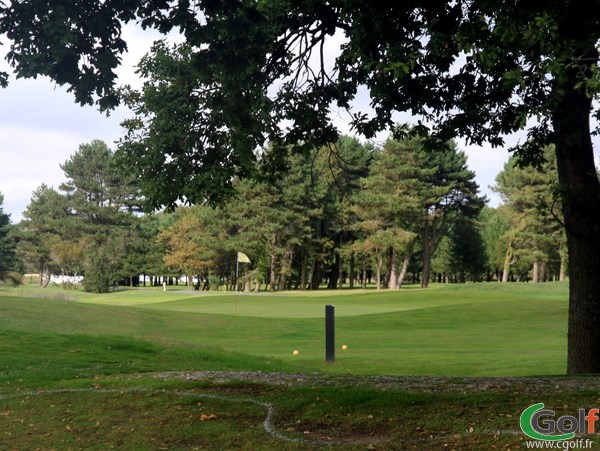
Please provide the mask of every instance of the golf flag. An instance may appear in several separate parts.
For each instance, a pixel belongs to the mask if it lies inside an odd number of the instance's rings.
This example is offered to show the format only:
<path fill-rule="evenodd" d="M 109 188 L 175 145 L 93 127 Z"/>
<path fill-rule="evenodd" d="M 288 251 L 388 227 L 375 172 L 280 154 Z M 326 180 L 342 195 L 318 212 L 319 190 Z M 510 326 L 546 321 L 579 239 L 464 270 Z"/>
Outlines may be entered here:
<path fill-rule="evenodd" d="M 251 263 L 251 262 L 248 256 L 245 254 L 241 252 L 238 252 L 237 255 L 237 261 L 243 263 Z"/>

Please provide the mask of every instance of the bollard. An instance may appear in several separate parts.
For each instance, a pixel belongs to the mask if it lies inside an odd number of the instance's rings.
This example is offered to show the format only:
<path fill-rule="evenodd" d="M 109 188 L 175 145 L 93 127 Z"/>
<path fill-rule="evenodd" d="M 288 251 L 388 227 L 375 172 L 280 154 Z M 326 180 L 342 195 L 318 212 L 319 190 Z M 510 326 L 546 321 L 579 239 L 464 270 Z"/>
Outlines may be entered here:
<path fill-rule="evenodd" d="M 325 338 L 326 362 L 331 362 L 332 364 L 335 360 L 335 324 L 334 305 L 325 305 Z"/>

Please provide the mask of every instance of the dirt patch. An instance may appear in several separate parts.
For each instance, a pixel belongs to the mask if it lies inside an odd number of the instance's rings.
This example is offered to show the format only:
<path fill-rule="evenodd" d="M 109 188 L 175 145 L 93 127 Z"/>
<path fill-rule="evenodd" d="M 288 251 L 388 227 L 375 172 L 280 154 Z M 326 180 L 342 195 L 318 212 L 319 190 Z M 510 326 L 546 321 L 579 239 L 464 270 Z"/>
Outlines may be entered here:
<path fill-rule="evenodd" d="M 364 386 L 420 392 L 447 392 L 466 393 L 513 390 L 526 394 L 541 394 L 557 391 L 572 391 L 587 390 L 600 391 L 600 376 L 578 377 L 444 377 L 418 376 L 333 376 L 317 374 L 284 373 L 242 372 L 214 371 L 191 371 L 187 372 L 163 372 L 150 374 L 157 379 L 180 379 L 192 381 L 204 381 L 218 383 L 224 383 L 237 381 L 264 384 L 290 386 Z"/>

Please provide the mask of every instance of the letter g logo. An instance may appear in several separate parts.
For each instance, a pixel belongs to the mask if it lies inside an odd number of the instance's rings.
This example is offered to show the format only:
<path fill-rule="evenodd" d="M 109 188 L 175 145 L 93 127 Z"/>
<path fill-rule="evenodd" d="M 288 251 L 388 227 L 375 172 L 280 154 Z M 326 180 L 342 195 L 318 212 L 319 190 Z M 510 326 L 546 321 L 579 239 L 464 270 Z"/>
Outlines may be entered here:
<path fill-rule="evenodd" d="M 531 438 L 538 440 L 555 441 L 571 440 L 576 434 L 572 432 L 558 435 L 553 435 L 556 431 L 556 424 L 555 420 L 542 420 L 543 427 L 539 425 L 538 419 L 543 415 L 550 415 L 554 416 L 555 411 L 544 409 L 544 403 L 538 403 L 527 408 L 520 416 L 520 425 L 522 432 Z"/>

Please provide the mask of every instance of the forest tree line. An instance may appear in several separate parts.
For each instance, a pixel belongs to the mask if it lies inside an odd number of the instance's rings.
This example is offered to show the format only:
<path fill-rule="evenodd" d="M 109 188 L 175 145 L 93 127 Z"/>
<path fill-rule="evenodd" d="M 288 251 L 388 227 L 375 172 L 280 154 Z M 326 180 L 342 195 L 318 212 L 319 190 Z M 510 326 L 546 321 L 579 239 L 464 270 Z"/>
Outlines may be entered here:
<path fill-rule="evenodd" d="M 288 154 L 284 177 L 234 181 L 234 193 L 225 204 L 181 206 L 170 212 L 143 213 L 144 201 L 135 177 L 121 162 L 119 155 L 100 140 L 85 144 L 61 166 L 67 180 L 56 189 L 43 184 L 36 189 L 20 223 L 12 226 L 5 213 L 0 218 L 0 252 L 12 258 L 3 258 L 0 277 L 24 271 L 38 273 L 40 286 L 48 285 L 50 274 L 83 275 L 86 290 L 104 292 L 119 284 L 136 285 L 166 280 L 177 284 L 181 279 L 196 289 L 235 288 L 238 251 L 250 257 L 251 264 L 241 264 L 236 287 L 246 291 L 356 287 L 399 288 L 405 283 L 419 283 L 425 288 L 431 282 L 563 280 L 567 273 L 566 243 L 556 198 L 556 167 L 553 150 L 546 149 L 544 163 L 538 168 L 517 166 L 513 157 L 507 162 L 494 187 L 505 202 L 497 208 L 486 207 L 464 153 L 452 142 L 445 152 L 430 152 L 418 138 L 399 140 L 389 139 L 380 148 L 343 135 L 334 145 L 316 149 L 305 155 Z"/>

